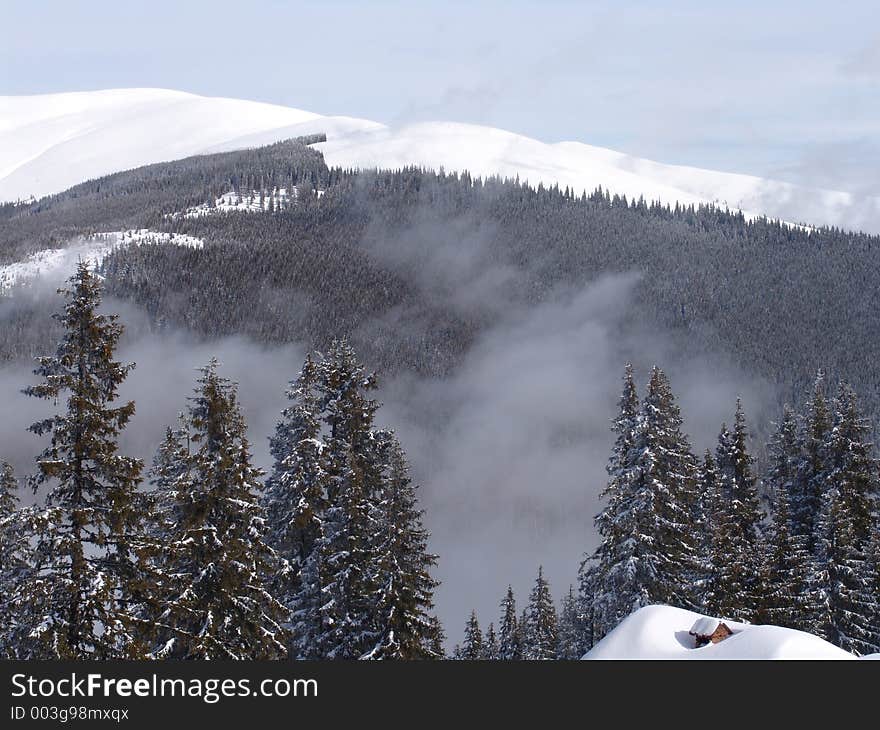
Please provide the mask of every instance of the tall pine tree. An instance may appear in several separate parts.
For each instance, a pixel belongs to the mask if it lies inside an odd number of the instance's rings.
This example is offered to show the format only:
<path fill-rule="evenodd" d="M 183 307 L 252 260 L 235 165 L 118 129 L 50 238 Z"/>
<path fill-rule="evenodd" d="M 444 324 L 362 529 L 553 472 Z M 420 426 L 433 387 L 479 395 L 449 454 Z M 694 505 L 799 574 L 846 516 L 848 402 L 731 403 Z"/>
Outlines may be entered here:
<path fill-rule="evenodd" d="M 604 538 L 593 555 L 588 555 L 581 564 L 579 589 L 582 605 L 588 606 L 598 625 L 600 636 L 611 628 L 629 612 L 620 605 L 618 593 L 615 589 L 598 591 L 597 576 L 600 570 L 604 578 L 612 576 L 616 566 L 627 562 L 631 556 L 622 553 L 621 535 L 615 527 L 615 521 L 625 519 L 628 502 L 632 495 L 632 468 L 637 457 L 633 449 L 639 409 L 639 402 L 631 363 L 626 363 L 624 372 L 622 392 L 618 402 L 618 414 L 612 421 L 611 431 L 616 435 L 612 453 L 606 468 L 609 479 L 600 496 L 608 502 L 605 511 L 596 517 L 595 523 L 600 535 Z M 618 572 L 616 577 L 620 581 L 622 577 Z"/>
<path fill-rule="evenodd" d="M 594 556 L 596 563 L 592 584 L 594 592 L 593 606 L 596 612 L 600 638 L 634 610 L 655 603 L 692 607 L 698 600 L 694 580 L 697 570 L 699 539 L 693 534 L 692 523 L 699 501 L 695 464 L 686 435 L 681 431 L 682 419 L 664 372 L 655 366 L 652 371 L 646 394 L 629 437 L 620 429 L 630 422 L 631 402 L 630 374 L 626 376 L 620 416 L 617 421 L 619 443 L 629 443 L 624 458 L 616 446 L 609 471 L 612 477 L 606 490 L 607 505 L 595 519 L 601 542 Z"/>
<path fill-rule="evenodd" d="M 818 570 L 818 583 L 822 590 L 823 633 L 828 640 L 844 649 L 860 654 L 877 652 L 876 629 L 873 623 L 878 611 L 878 597 L 875 592 L 871 553 L 877 501 L 880 491 L 878 487 L 878 464 L 873 455 L 873 445 L 867 440 L 872 427 L 859 414 L 856 395 L 848 385 L 842 383 L 833 404 L 833 421 L 823 450 L 825 459 L 825 480 L 820 489 L 820 510 L 814 524 L 814 540 Z"/>
<path fill-rule="evenodd" d="M 544 660 L 555 659 L 558 651 L 558 635 L 557 616 L 548 582 L 543 576 L 543 568 L 539 567 L 538 575 L 530 595 L 529 601 L 526 611 L 526 621 L 522 631 L 523 641 L 523 658 L 527 660 Z"/>
<path fill-rule="evenodd" d="M 267 517 L 268 541 L 279 557 L 279 569 L 272 582 L 273 592 L 287 608 L 291 639 L 290 654 L 294 658 L 316 659 L 318 639 L 321 632 L 321 608 L 324 600 L 321 591 L 319 557 L 313 551 L 322 532 L 327 502 L 329 482 L 327 445 L 323 438 L 317 400 L 318 365 L 310 354 L 286 394 L 290 404 L 282 411 L 282 417 L 269 444 L 275 465 L 267 482 L 263 503 Z"/>
<path fill-rule="evenodd" d="M 321 657 L 335 659 L 361 658 L 373 650 L 379 637 L 374 615 L 378 590 L 374 524 L 378 517 L 376 506 L 383 484 L 383 469 L 387 439 L 375 432 L 373 422 L 378 403 L 367 395 L 376 388 L 376 376 L 366 373 L 347 342 L 336 341 L 322 360 L 317 382 L 318 406 L 327 429 L 327 467 L 329 479 L 327 502 L 321 533 L 310 558 L 320 565 L 318 574 L 322 599 L 317 650 Z"/>
<path fill-rule="evenodd" d="M 117 362 L 113 357 L 123 330 L 115 315 L 100 314 L 101 295 L 99 279 L 81 262 L 65 289 L 59 291 L 68 299 L 64 311 L 56 316 L 64 331 L 55 355 L 39 358 L 36 373 L 44 381 L 25 390 L 28 395 L 65 405 L 64 410 L 29 427 L 38 436 L 49 435 L 49 444 L 37 459 L 38 473 L 30 480 L 35 491 L 46 486 L 46 509 L 36 522 L 41 525 L 37 548 L 38 568 L 28 587 L 32 597 L 33 637 L 40 648 L 34 651 L 48 658 L 70 659 L 136 657 L 143 653 L 137 638 L 137 623 L 131 607 L 145 592 L 136 551 L 142 528 L 143 512 L 137 490 L 141 480 L 142 462 L 118 453 L 118 438 L 136 410 L 133 401 L 114 406 L 119 388 L 134 365 Z"/>
<path fill-rule="evenodd" d="M 483 642 L 483 638 L 475 611 L 472 612 L 465 626 L 464 642 L 461 645 L 457 646 L 454 655 L 456 659 L 469 661 L 482 660 L 484 656 Z"/>
<path fill-rule="evenodd" d="M 819 599 L 815 592 L 813 579 L 814 561 L 807 548 L 807 537 L 793 533 L 790 503 L 796 481 L 801 456 L 797 419 L 790 407 L 785 405 L 782 419 L 768 446 L 769 468 L 764 480 L 765 489 L 770 493 L 773 504 L 773 521 L 768 549 L 768 576 L 770 589 L 768 596 L 768 619 L 771 624 L 811 632 L 817 632 Z"/>
<path fill-rule="evenodd" d="M 499 659 L 499 648 L 498 639 L 494 628 L 494 624 L 490 622 L 489 626 L 486 632 L 483 643 L 483 650 L 482 659 L 489 661 L 495 661 Z"/>
<path fill-rule="evenodd" d="M 265 502 L 270 521 L 271 543 L 284 561 L 278 577 L 279 592 L 288 608 L 294 639 L 291 654 L 299 658 L 372 659 L 408 659 L 441 657 L 442 630 L 431 612 L 436 584 L 430 573 L 437 560 L 427 549 L 428 534 L 424 528 L 404 452 L 393 434 L 373 426 L 378 403 L 369 396 L 376 387 L 376 376 L 367 373 L 349 345 L 343 340 L 334 342 L 326 355 L 310 356 L 288 394 L 291 405 L 284 411 L 271 444 L 275 463 Z"/>
<path fill-rule="evenodd" d="M 702 612 L 713 613 L 712 608 L 716 595 L 722 588 L 717 584 L 715 566 L 718 561 L 716 554 L 721 548 L 720 541 L 719 519 L 716 510 L 721 500 L 717 462 L 709 449 L 707 448 L 698 472 L 699 505 L 695 523 L 695 532 L 697 536 L 697 548 L 701 557 L 700 564 L 701 568 L 695 584 L 698 596 L 697 605 Z"/>
<path fill-rule="evenodd" d="M 378 636 L 374 648 L 363 658 L 376 659 L 419 659 L 436 658 L 431 646 L 435 625 L 430 613 L 433 607 L 433 593 L 438 584 L 431 576 L 430 571 L 437 561 L 437 557 L 429 552 L 427 546 L 428 534 L 422 525 L 422 512 L 417 506 L 415 488 L 411 481 L 405 455 L 396 438 L 390 436 L 387 451 L 387 468 L 377 502 L 376 561 L 373 582 L 377 587 L 374 614 Z M 488 633 L 485 649 L 497 652 L 497 647 L 490 647 Z"/>
<path fill-rule="evenodd" d="M 717 497 L 712 509 L 713 528 L 712 571 L 712 590 L 708 598 L 708 608 L 711 613 L 723 617 L 762 622 L 767 620 L 767 596 L 768 588 L 762 527 L 763 514 L 760 508 L 757 490 L 757 482 L 752 471 L 753 459 L 747 451 L 747 430 L 741 402 L 737 400 L 733 432 L 723 424 L 716 449 L 717 479 Z"/>
<path fill-rule="evenodd" d="M 161 578 L 155 622 L 162 642 L 155 649 L 155 657 L 182 659 L 272 659 L 286 656 L 286 635 L 280 624 L 285 609 L 265 588 L 274 566 L 274 556 L 264 541 L 265 521 L 259 502 L 260 470 L 254 468 L 234 385 L 218 375 L 216 360 L 203 368 L 185 418 L 189 448 L 184 450 L 182 440 L 171 433 L 166 437 L 157 472 L 163 548 L 156 569 Z"/>
<path fill-rule="evenodd" d="M 578 621 L 581 631 L 581 642 L 585 652 L 591 649 L 599 638 L 598 613 L 593 597 L 597 594 L 598 564 L 594 561 L 583 561 L 579 570 L 579 582 L 577 606 L 578 614 Z"/>
<path fill-rule="evenodd" d="M 517 617 L 514 593 L 511 586 L 509 585 L 505 596 L 501 603 L 501 618 L 499 624 L 499 644 L 498 659 L 503 660 L 517 660 L 522 659 L 520 629 Z"/>
<path fill-rule="evenodd" d="M 797 478 L 792 485 L 790 499 L 792 533 L 797 536 L 804 536 L 807 542 L 807 549 L 813 555 L 817 554 L 815 522 L 821 509 L 821 495 L 827 479 L 827 459 L 826 448 L 831 427 L 831 416 L 826 396 L 825 373 L 820 369 L 815 379 L 802 429 L 801 446 L 802 455 L 798 468 Z"/>
<path fill-rule="evenodd" d="M 445 647 L 446 635 L 439 618 L 432 616 L 430 622 L 430 626 L 427 638 L 428 654 L 435 659 L 447 659 Z"/>
<path fill-rule="evenodd" d="M 577 597 L 574 591 L 574 587 L 570 585 L 568 593 L 562 599 L 559 615 L 558 632 L 557 658 L 561 660 L 573 660 L 580 659 L 587 649 L 583 640 L 583 632 L 580 622 Z"/>

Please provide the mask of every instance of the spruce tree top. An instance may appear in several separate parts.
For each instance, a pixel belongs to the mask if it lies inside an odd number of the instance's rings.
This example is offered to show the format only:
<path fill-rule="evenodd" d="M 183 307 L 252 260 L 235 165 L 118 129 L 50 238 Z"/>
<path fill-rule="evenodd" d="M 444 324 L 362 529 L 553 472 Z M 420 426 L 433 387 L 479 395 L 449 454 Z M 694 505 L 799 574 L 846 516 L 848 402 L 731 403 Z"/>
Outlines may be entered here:
<path fill-rule="evenodd" d="M 137 482 L 140 478 L 141 461 L 116 456 L 116 440 L 135 412 L 133 400 L 116 407 L 108 407 L 117 397 L 119 387 L 134 367 L 134 363 L 123 364 L 113 358 L 123 331 L 117 315 L 98 314 L 102 298 L 99 281 L 84 262 L 80 262 L 67 287 L 58 290 L 68 301 L 63 312 L 52 316 L 63 325 L 64 333 L 54 356 L 39 357 L 35 374 L 43 377 L 43 382 L 25 389 L 24 394 L 57 402 L 64 393 L 68 393 L 67 412 L 34 423 L 29 429 L 39 436 L 52 431 L 51 444 L 37 460 L 41 471 L 32 481 L 34 488 L 56 476 L 63 483 L 74 480 L 78 491 L 99 489 L 100 480 Z M 56 490 L 49 494 L 49 502 L 64 498 Z M 93 465 L 84 471 L 81 465 L 86 460 Z"/>

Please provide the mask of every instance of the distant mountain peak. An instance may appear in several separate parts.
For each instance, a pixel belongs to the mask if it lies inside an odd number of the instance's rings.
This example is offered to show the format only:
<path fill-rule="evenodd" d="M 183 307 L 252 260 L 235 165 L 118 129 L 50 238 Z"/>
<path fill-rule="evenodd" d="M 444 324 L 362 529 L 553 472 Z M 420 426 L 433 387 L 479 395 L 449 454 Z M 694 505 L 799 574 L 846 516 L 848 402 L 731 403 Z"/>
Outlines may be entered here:
<path fill-rule="evenodd" d="M 77 183 L 117 171 L 196 154 L 258 146 L 305 134 L 325 131 L 329 141 L 318 145 L 330 166 L 394 169 L 413 165 L 451 171 L 468 170 L 473 176 L 517 176 L 534 184 L 568 186 L 579 194 L 600 186 L 613 193 L 671 204 L 709 203 L 797 223 L 829 225 L 880 232 L 880 198 L 857 196 L 846 192 L 810 189 L 758 177 L 664 164 L 577 142 L 547 143 L 511 132 L 472 124 L 445 122 L 424 122 L 393 128 L 366 120 L 340 116 L 326 116 L 293 108 L 251 101 L 202 96 L 174 90 L 145 88 L 108 90 L 0 98 L 0 201 L 12 201 L 59 192 Z"/>

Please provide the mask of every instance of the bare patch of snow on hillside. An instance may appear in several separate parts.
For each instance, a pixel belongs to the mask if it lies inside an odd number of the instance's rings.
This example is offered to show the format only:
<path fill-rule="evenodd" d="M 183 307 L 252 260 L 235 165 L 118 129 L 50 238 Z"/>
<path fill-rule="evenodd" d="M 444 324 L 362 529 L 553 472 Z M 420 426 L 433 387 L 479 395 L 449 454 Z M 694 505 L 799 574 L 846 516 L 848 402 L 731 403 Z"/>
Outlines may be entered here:
<path fill-rule="evenodd" d="M 8 290 L 15 285 L 24 284 L 39 279 L 63 280 L 73 272 L 78 262 L 83 261 L 92 269 L 99 267 L 106 256 L 118 247 L 136 245 L 174 245 L 195 248 L 202 248 L 204 243 L 201 239 L 188 235 L 155 231 L 148 229 L 133 229 L 131 230 L 96 234 L 85 239 L 80 239 L 65 248 L 40 250 L 30 255 L 24 260 L 0 267 L 0 292 Z"/>
<path fill-rule="evenodd" d="M 260 191 L 254 190 L 246 194 L 235 191 L 228 192 L 215 199 L 212 203 L 207 203 L 192 207 L 180 213 L 169 214 L 168 218 L 196 218 L 228 212 L 272 212 L 286 210 L 296 203 L 299 192 L 295 187 L 290 192 L 285 188 L 274 188 L 270 191 Z"/>

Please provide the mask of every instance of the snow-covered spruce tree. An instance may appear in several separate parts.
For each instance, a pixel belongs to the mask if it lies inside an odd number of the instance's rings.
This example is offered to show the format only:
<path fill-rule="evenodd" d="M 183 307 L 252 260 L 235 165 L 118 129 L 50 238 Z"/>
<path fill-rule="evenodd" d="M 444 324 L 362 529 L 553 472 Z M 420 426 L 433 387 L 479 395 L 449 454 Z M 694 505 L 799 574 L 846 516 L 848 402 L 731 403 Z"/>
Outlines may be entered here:
<path fill-rule="evenodd" d="M 0 659 L 27 658 L 28 654 L 25 645 L 29 631 L 26 618 L 30 608 L 26 603 L 27 594 L 26 587 L 31 578 L 34 556 L 30 549 L 28 511 L 19 508 L 18 485 L 11 464 L 2 461 L 0 465 Z"/>
<path fill-rule="evenodd" d="M 500 605 L 501 609 L 501 616 L 499 624 L 499 642 L 498 659 L 508 661 L 522 659 L 520 629 L 517 618 L 514 593 L 511 586 L 509 585 L 505 596 Z"/>
<path fill-rule="evenodd" d="M 373 421 L 378 404 L 368 394 L 377 387 L 375 376 L 366 372 L 345 340 L 333 342 L 326 356 L 318 356 L 305 370 L 294 393 L 294 407 L 286 412 L 272 445 L 277 459 L 271 483 L 274 534 L 283 557 L 295 568 L 294 592 L 288 595 L 297 657 L 341 659 L 430 658 L 437 643 L 437 622 L 429 615 L 435 583 L 429 573 L 437 558 L 427 552 L 427 539 L 402 450 L 392 433 L 374 428 Z"/>
<path fill-rule="evenodd" d="M 28 395 L 66 405 L 64 410 L 29 427 L 38 436 L 49 435 L 50 443 L 37 458 L 38 473 L 30 479 L 34 490 L 47 486 L 45 512 L 34 521 L 43 527 L 37 539 L 38 570 L 27 586 L 33 597 L 33 638 L 41 648 L 33 651 L 46 657 L 71 659 L 137 657 L 142 653 L 132 609 L 147 591 L 136 552 L 144 513 L 137 490 L 141 480 L 142 462 L 118 453 L 118 437 L 136 410 L 133 401 L 113 407 L 119 388 L 134 365 L 117 362 L 113 357 L 123 330 L 115 315 L 98 314 L 101 298 L 99 279 L 81 262 L 62 293 L 68 301 L 63 312 L 54 316 L 64 328 L 55 356 L 41 357 L 35 373 L 44 381 L 23 391 Z"/>
<path fill-rule="evenodd" d="M 816 613 L 819 606 L 819 596 L 814 592 L 812 574 L 815 566 L 812 555 L 807 551 L 807 536 L 793 534 L 790 505 L 791 496 L 797 477 L 801 455 L 797 419 L 791 408 L 785 405 L 782 419 L 768 445 L 769 467 L 764 479 L 764 486 L 771 496 L 773 504 L 773 519 L 768 547 L 768 583 L 767 610 L 769 623 L 814 633 L 820 630 Z"/>
<path fill-rule="evenodd" d="M 604 494 L 608 495 L 617 487 L 623 487 L 615 483 L 615 478 L 625 477 L 630 457 L 630 452 L 634 445 L 635 431 L 639 414 L 639 401 L 634 379 L 633 366 L 628 362 L 625 366 L 622 391 L 619 401 L 619 414 L 613 421 L 612 430 L 616 435 L 611 458 L 606 468 L 610 478 Z"/>
<path fill-rule="evenodd" d="M 598 575 L 598 566 L 596 561 L 585 561 L 580 565 L 578 578 L 579 582 L 577 601 L 578 622 L 581 632 L 580 642 L 585 652 L 593 648 L 598 639 L 597 612 L 593 597 L 596 592 L 596 582 Z"/>
<path fill-rule="evenodd" d="M 459 660 L 483 660 L 483 638 L 475 611 L 472 612 L 466 624 L 464 638 L 462 644 L 456 647 L 455 658 Z"/>
<path fill-rule="evenodd" d="M 433 615 L 430 619 L 430 625 L 426 644 L 428 652 L 432 658 L 443 659 L 447 658 L 445 647 L 446 635 L 439 618 Z"/>
<path fill-rule="evenodd" d="M 709 510 L 711 514 L 711 548 L 710 559 L 712 570 L 709 586 L 705 599 L 705 608 L 707 612 L 718 617 L 748 620 L 751 614 L 746 585 L 749 575 L 746 557 L 746 539 L 742 532 L 742 526 L 736 516 L 733 504 L 732 445 L 733 438 L 726 424 L 722 424 L 716 448 L 716 457 L 710 465 L 704 464 L 704 475 L 707 490 L 712 488 L 714 468 L 714 492 Z M 722 464 L 727 468 L 722 472 Z"/>
<path fill-rule="evenodd" d="M 193 659 L 274 659 L 286 656 L 286 634 L 280 623 L 285 609 L 264 587 L 274 566 L 274 556 L 264 541 L 265 521 L 258 499 L 261 471 L 252 465 L 244 421 L 238 408 L 236 386 L 218 375 L 216 360 L 203 368 L 184 420 L 190 448 L 184 450 L 182 437 L 172 432 L 166 436 L 154 476 L 161 491 L 157 496 L 161 514 L 163 550 L 158 557 L 157 570 L 162 577 L 155 621 L 161 638 L 153 653 L 156 658 Z"/>
<path fill-rule="evenodd" d="M 322 423 L 324 463 L 326 474 L 326 504 L 320 517 L 320 532 L 303 564 L 302 573 L 308 580 L 294 606 L 296 613 L 315 635 L 307 649 L 315 657 L 333 659 L 358 659 L 373 651 L 379 638 L 374 614 L 379 590 L 376 580 L 378 569 L 375 526 L 380 522 L 376 505 L 381 494 L 388 439 L 372 427 L 378 403 L 367 396 L 376 386 L 375 377 L 366 373 L 345 341 L 335 341 L 326 356 L 320 359 L 315 379 L 316 409 Z"/>
<path fill-rule="evenodd" d="M 828 435 L 825 452 L 827 468 L 826 483 L 837 485 L 845 501 L 846 509 L 850 513 L 858 549 L 865 551 L 876 523 L 875 515 L 880 502 L 880 462 L 874 455 L 874 446 L 870 439 L 873 430 L 871 422 L 861 416 L 856 393 L 847 383 L 841 383 L 833 403 L 834 409 L 833 425 Z"/>
<path fill-rule="evenodd" d="M 806 537 L 808 550 L 813 556 L 817 554 L 815 539 L 815 522 L 821 509 L 821 495 L 827 479 L 827 462 L 826 449 L 831 423 L 831 415 L 826 396 L 825 374 L 821 369 L 816 376 L 803 425 L 801 439 L 801 458 L 798 468 L 798 476 L 792 486 L 790 504 L 793 535 Z"/>
<path fill-rule="evenodd" d="M 377 403 L 366 395 L 376 387 L 375 376 L 366 374 L 346 341 L 336 341 L 316 365 L 313 390 L 315 414 L 319 420 L 320 471 L 312 470 L 325 485 L 323 497 L 316 488 L 307 496 L 309 503 L 317 505 L 318 533 L 299 574 L 313 578 L 301 589 L 293 606 L 300 619 L 298 642 L 317 657 L 378 659 L 401 658 L 430 658 L 443 655 L 435 650 L 442 641 L 437 620 L 430 615 L 436 583 L 429 574 L 437 559 L 427 551 L 427 533 L 423 528 L 404 453 L 391 433 L 374 429 L 373 421 Z"/>
<path fill-rule="evenodd" d="M 271 583 L 272 591 L 288 609 L 291 640 L 290 655 L 296 658 L 317 659 L 317 642 L 321 630 L 320 611 L 324 601 L 321 594 L 319 556 L 313 554 L 317 540 L 322 535 L 323 517 L 327 506 L 328 480 L 326 445 L 322 437 L 317 401 L 318 365 L 310 354 L 306 359 L 299 374 L 286 393 L 290 405 L 282 411 L 282 417 L 270 442 L 270 450 L 275 462 L 267 482 L 263 502 L 267 520 L 267 540 L 279 558 L 279 568 Z"/>
<path fill-rule="evenodd" d="M 594 599 L 600 638 L 634 610 L 655 603 L 691 607 L 697 602 L 695 577 L 699 572 L 697 549 L 699 541 L 692 524 L 698 501 L 695 461 L 686 436 L 681 430 L 682 420 L 667 378 L 660 368 L 654 367 L 633 431 L 626 458 L 621 459 L 616 450 L 612 457 L 610 486 L 606 491 L 607 505 L 595 519 L 601 542 L 595 554 Z M 624 423 L 628 407 L 626 385 L 621 414 Z"/>
<path fill-rule="evenodd" d="M 876 648 L 869 642 L 874 633 L 869 622 L 873 618 L 872 597 L 866 594 L 866 587 L 860 579 L 865 565 L 865 555 L 856 549 L 854 521 L 847 510 L 842 490 L 835 486 L 830 486 L 823 492 L 820 512 L 815 521 L 816 563 L 817 569 L 815 574 L 820 598 L 818 634 L 830 642 L 848 651 L 858 654 L 874 652 Z"/>
<path fill-rule="evenodd" d="M 593 554 L 585 556 L 579 570 L 579 591 L 583 607 L 589 606 L 597 624 L 599 638 L 619 622 L 628 612 L 620 609 L 618 592 L 612 587 L 602 588 L 601 580 L 597 580 L 599 573 L 610 576 L 614 566 L 622 559 L 617 551 L 621 546 L 621 540 L 611 538 L 620 537 L 612 524 L 615 517 L 622 517 L 627 508 L 627 501 L 632 495 L 630 480 L 636 455 L 633 449 L 639 409 L 639 402 L 631 363 L 625 365 L 622 393 L 618 402 L 619 413 L 613 420 L 611 430 L 617 435 L 606 469 L 609 479 L 600 496 L 608 502 L 605 510 L 596 517 L 596 527 L 604 538 L 603 530 L 608 532 L 608 539 L 604 539 Z"/>
<path fill-rule="evenodd" d="M 859 414 L 855 394 L 847 384 L 841 384 L 834 405 L 833 425 L 828 434 L 824 451 L 827 473 L 820 497 L 820 512 L 815 521 L 814 543 L 816 547 L 817 579 L 822 592 L 821 612 L 822 635 L 835 645 L 857 654 L 872 653 L 880 649 L 875 642 L 876 628 L 873 624 L 878 608 L 871 556 L 871 541 L 875 523 L 875 511 L 878 494 L 878 465 L 872 454 L 872 445 L 867 439 L 871 427 Z"/>
<path fill-rule="evenodd" d="M 871 622 L 872 631 L 868 641 L 876 646 L 880 646 L 880 522 L 879 520 L 872 533 L 867 552 L 866 572 L 874 599 L 873 614 Z"/>
<path fill-rule="evenodd" d="M 140 636 L 151 657 L 159 643 L 170 639 L 168 631 L 157 624 L 156 618 L 162 610 L 164 594 L 172 590 L 171 579 L 163 570 L 165 543 L 174 528 L 172 520 L 176 519 L 175 506 L 176 492 L 184 482 L 189 469 L 190 443 L 185 414 L 181 412 L 178 416 L 178 428 L 166 427 L 165 435 L 158 448 L 148 474 L 149 482 L 153 489 L 142 495 L 148 512 L 143 546 L 141 552 L 151 591 L 145 598 L 138 608 L 137 614 L 140 620 Z"/>
<path fill-rule="evenodd" d="M 538 575 L 529 597 L 529 601 L 526 611 L 526 621 L 522 631 L 523 641 L 523 658 L 527 660 L 545 660 L 556 659 L 558 647 L 558 637 L 557 616 L 548 582 L 543 576 L 543 568 L 539 567 Z"/>
<path fill-rule="evenodd" d="M 710 450 L 706 448 L 698 473 L 699 505 L 694 523 L 695 532 L 697 537 L 696 549 L 701 557 L 701 573 L 694 584 L 698 598 L 696 605 L 703 612 L 711 613 L 713 600 L 718 588 L 715 584 L 715 558 L 716 542 L 719 535 L 717 515 L 713 514 L 720 500 L 719 477 L 716 461 Z"/>
<path fill-rule="evenodd" d="M 495 661 L 499 659 L 499 648 L 498 639 L 494 628 L 494 624 L 490 623 L 485 635 L 483 643 L 483 648 L 482 659 L 488 661 Z"/>
<path fill-rule="evenodd" d="M 422 525 L 422 512 L 417 506 L 415 488 L 411 481 L 405 455 L 397 439 L 390 435 L 386 449 L 387 467 L 378 497 L 375 554 L 375 574 L 371 580 L 377 587 L 374 616 L 378 637 L 373 648 L 363 659 L 418 659 L 441 658 L 432 654 L 431 645 L 435 627 L 430 613 L 433 607 L 433 593 L 438 584 L 431 576 L 431 568 L 436 565 L 437 557 L 429 552 L 427 546 L 428 534 Z M 484 649 L 497 651 L 497 646 L 490 647 L 488 633 Z"/>
<path fill-rule="evenodd" d="M 761 523 L 764 516 L 761 510 L 757 489 L 757 480 L 752 469 L 755 459 L 749 454 L 747 444 L 749 437 L 745 416 L 741 401 L 737 397 L 734 419 L 734 428 L 731 436 L 733 441 L 719 446 L 726 456 L 722 462 L 720 452 L 718 466 L 721 477 L 722 496 L 728 496 L 725 492 L 729 484 L 735 507 L 735 514 L 742 526 L 743 531 L 751 541 L 756 541 L 761 533 Z"/>
<path fill-rule="evenodd" d="M 572 585 L 567 594 L 563 596 L 559 613 L 558 632 L 557 658 L 561 660 L 575 660 L 581 658 L 587 649 L 583 642 L 583 631 L 581 626 L 578 605 L 578 600 Z"/>
<path fill-rule="evenodd" d="M 756 480 L 752 472 L 753 459 L 748 453 L 746 444 L 748 436 L 741 402 L 737 400 L 733 432 L 722 424 L 716 451 L 716 463 L 718 475 L 718 492 L 716 502 L 711 508 L 714 527 L 712 556 L 712 591 L 708 598 L 708 608 L 714 615 L 754 622 L 767 621 L 766 610 L 768 586 L 766 571 L 765 548 L 761 525 L 763 518 L 759 503 Z"/>
<path fill-rule="evenodd" d="M 318 657 L 331 659 L 359 659 L 374 649 L 379 638 L 375 614 L 379 587 L 376 581 L 378 570 L 376 525 L 381 521 L 376 505 L 381 495 L 388 440 L 372 427 L 378 403 L 367 395 L 376 388 L 375 375 L 367 374 L 346 341 L 334 341 L 326 357 L 321 359 L 317 380 L 318 409 L 324 424 L 328 475 L 327 506 L 322 519 L 322 530 L 306 563 L 304 571 L 312 571 L 310 562 L 318 566 L 313 570 L 321 596 L 318 619 L 320 628 L 315 647 Z"/>

